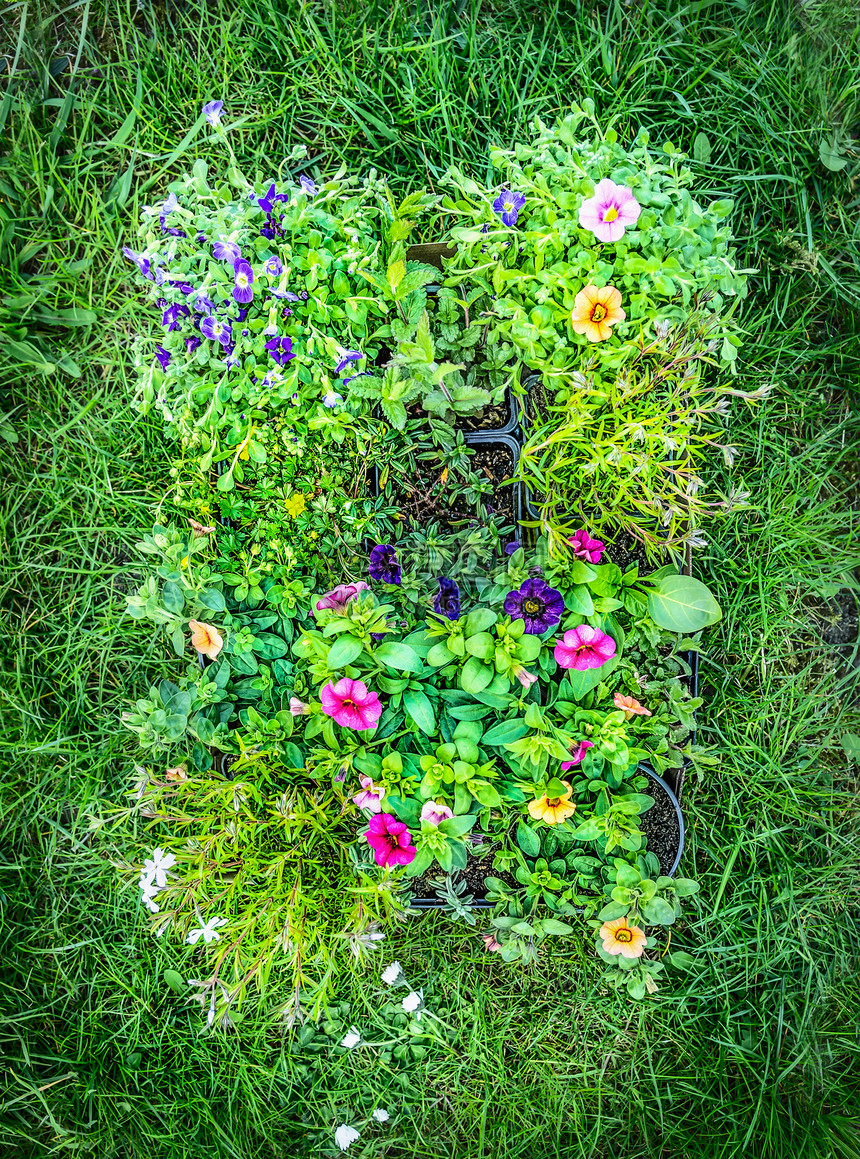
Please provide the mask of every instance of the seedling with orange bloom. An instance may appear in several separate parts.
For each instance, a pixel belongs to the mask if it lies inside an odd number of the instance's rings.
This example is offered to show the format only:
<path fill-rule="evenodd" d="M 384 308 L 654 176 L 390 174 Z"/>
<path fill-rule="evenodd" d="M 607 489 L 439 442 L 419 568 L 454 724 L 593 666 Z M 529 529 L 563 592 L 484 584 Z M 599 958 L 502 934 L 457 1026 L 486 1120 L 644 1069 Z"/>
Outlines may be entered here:
<path fill-rule="evenodd" d="M 566 791 L 561 795 L 550 796 L 546 794 L 528 803 L 528 812 L 533 819 L 543 821 L 549 825 L 555 825 L 563 822 L 573 815 L 576 810 L 576 805 L 569 800 L 572 794 L 572 786 L 567 781 L 552 782 L 548 791 L 555 791 L 556 787 L 560 785 L 565 787 Z"/>
<path fill-rule="evenodd" d="M 635 959 L 641 956 L 646 946 L 647 937 L 644 931 L 636 925 L 628 926 L 627 917 L 624 916 L 613 921 L 604 922 L 599 931 L 604 951 L 611 955 L 619 955 L 628 959 Z"/>
<path fill-rule="evenodd" d="M 611 335 L 611 327 L 626 319 L 625 311 L 621 307 L 621 294 L 614 286 L 599 287 L 589 284 L 576 295 L 571 317 L 572 327 L 575 333 L 584 334 L 589 342 L 596 342 L 608 339 Z"/>
<path fill-rule="evenodd" d="M 624 712 L 626 720 L 630 720 L 635 716 L 643 716 L 650 717 L 653 713 L 634 698 L 617 692 L 614 696 L 614 701 L 615 707 Z"/>
<path fill-rule="evenodd" d="M 223 639 L 217 629 L 211 625 L 191 619 L 188 624 L 191 631 L 191 643 L 197 651 L 206 656 L 211 660 L 215 660 L 223 647 Z"/>

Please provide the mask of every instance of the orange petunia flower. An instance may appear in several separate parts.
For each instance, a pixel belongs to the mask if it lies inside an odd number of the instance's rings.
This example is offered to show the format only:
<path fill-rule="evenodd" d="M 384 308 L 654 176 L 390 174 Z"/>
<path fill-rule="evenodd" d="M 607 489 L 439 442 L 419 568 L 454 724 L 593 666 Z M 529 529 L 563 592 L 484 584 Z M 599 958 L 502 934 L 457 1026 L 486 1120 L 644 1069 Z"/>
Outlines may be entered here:
<path fill-rule="evenodd" d="M 602 288 L 592 285 L 587 285 L 576 296 L 571 317 L 572 327 L 575 333 L 584 334 L 590 343 L 605 340 L 611 336 L 611 327 L 625 320 L 626 315 L 620 306 L 622 298 L 620 293 L 615 287 L 607 286 Z"/>
<path fill-rule="evenodd" d="M 620 955 L 628 959 L 634 959 L 640 957 L 644 951 L 647 939 L 645 932 L 637 926 L 628 926 L 627 917 L 624 916 L 613 921 L 604 922 L 599 931 L 604 951 L 611 955 Z"/>
<path fill-rule="evenodd" d="M 562 781 L 568 790 L 563 796 L 550 798 L 545 795 L 528 803 L 528 811 L 531 817 L 536 820 L 543 820 L 546 824 L 551 825 L 562 823 L 576 811 L 576 805 L 569 800 L 572 793 L 572 788 L 568 782 Z"/>
<path fill-rule="evenodd" d="M 222 637 L 216 628 L 206 623 L 191 619 L 188 624 L 191 631 L 191 642 L 196 650 L 206 656 L 211 660 L 215 660 L 222 648 L 224 642 Z"/>
<path fill-rule="evenodd" d="M 635 699 L 617 692 L 614 696 L 614 704 L 616 708 L 623 711 L 627 720 L 637 715 L 649 717 L 653 714 L 649 710 Z"/>

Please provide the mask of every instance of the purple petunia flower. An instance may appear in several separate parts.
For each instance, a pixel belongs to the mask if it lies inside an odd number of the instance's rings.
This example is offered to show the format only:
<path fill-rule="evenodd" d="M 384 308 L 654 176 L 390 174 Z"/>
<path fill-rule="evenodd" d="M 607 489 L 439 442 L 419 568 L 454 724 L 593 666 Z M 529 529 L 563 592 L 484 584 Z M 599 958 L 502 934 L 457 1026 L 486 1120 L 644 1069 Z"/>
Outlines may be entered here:
<path fill-rule="evenodd" d="M 277 256 L 271 256 L 265 263 L 262 271 L 271 277 L 277 277 L 281 275 L 283 268 L 281 261 Z"/>
<path fill-rule="evenodd" d="M 203 104 L 202 111 L 209 125 L 214 127 L 220 124 L 221 120 L 221 112 L 223 108 L 223 101 L 213 100 Z"/>
<path fill-rule="evenodd" d="M 156 357 L 161 366 L 162 370 L 166 370 L 171 360 L 171 353 L 165 349 L 160 345 L 156 345 Z"/>
<path fill-rule="evenodd" d="M 357 361 L 365 356 L 359 351 L 344 351 L 338 364 L 335 369 L 334 373 L 339 374 L 349 363 Z"/>
<path fill-rule="evenodd" d="M 275 337 L 266 343 L 264 348 L 270 352 L 271 356 L 279 366 L 284 367 L 295 355 L 292 349 L 292 340 L 288 337 Z"/>
<path fill-rule="evenodd" d="M 521 546 L 520 541 L 515 540 L 505 546 L 504 551 L 506 555 L 510 556 L 514 554 Z"/>
<path fill-rule="evenodd" d="M 149 258 L 133 250 L 129 246 L 124 246 L 122 252 L 125 257 L 136 264 L 141 274 L 152 281 L 151 266 L 151 262 Z"/>
<path fill-rule="evenodd" d="M 447 577 L 441 576 L 438 579 L 438 590 L 433 603 L 433 608 L 436 613 L 453 621 L 459 619 L 461 612 L 459 588 L 455 581 Z"/>
<path fill-rule="evenodd" d="M 180 324 L 179 319 L 190 315 L 190 311 L 184 303 L 177 303 L 167 307 L 162 316 L 162 325 L 167 326 L 169 332 L 180 328 Z"/>
<path fill-rule="evenodd" d="M 249 304 L 253 299 L 253 288 L 254 272 L 248 261 L 240 260 L 234 264 L 234 285 L 233 296 L 236 301 L 242 304 Z"/>
<path fill-rule="evenodd" d="M 309 196 L 315 196 L 318 191 L 314 183 L 311 178 L 304 174 L 299 175 L 299 182 L 303 192 Z"/>
<path fill-rule="evenodd" d="M 501 193 L 493 203 L 493 210 L 501 215 L 503 223 L 508 226 L 514 226 L 517 222 L 519 212 L 525 204 L 525 196 L 520 193 L 506 190 Z"/>
<path fill-rule="evenodd" d="M 218 240 L 213 243 L 213 255 L 216 259 L 229 261 L 233 266 L 242 259 L 240 247 L 235 243 L 228 241 Z"/>
<path fill-rule="evenodd" d="M 369 573 L 372 579 L 391 584 L 401 584 L 401 569 L 398 561 L 395 546 L 388 544 L 374 546 L 370 554 Z"/>
<path fill-rule="evenodd" d="M 223 347 L 229 346 L 232 340 L 232 330 L 230 322 L 213 316 L 207 316 L 200 321 L 200 331 L 207 338 L 219 341 Z"/>
<path fill-rule="evenodd" d="M 564 600 L 560 593 L 540 578 L 530 578 L 523 583 L 518 591 L 512 591 L 506 597 L 503 607 L 504 612 L 514 619 L 523 618 L 525 625 L 525 632 L 529 634 L 542 634 L 558 624 L 565 609 Z"/>

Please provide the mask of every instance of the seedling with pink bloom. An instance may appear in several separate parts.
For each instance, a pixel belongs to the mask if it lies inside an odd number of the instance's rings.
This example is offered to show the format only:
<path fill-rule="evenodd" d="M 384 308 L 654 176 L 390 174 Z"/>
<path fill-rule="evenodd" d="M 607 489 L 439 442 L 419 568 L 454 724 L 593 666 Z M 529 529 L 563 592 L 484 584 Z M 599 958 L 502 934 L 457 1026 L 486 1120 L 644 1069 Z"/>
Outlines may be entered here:
<path fill-rule="evenodd" d="M 398 821 L 392 814 L 380 813 L 371 818 L 366 835 L 368 843 L 374 851 L 376 865 L 387 868 L 409 865 L 416 858 L 416 850 L 412 843 L 411 835 L 405 823 Z"/>
<path fill-rule="evenodd" d="M 641 212 L 641 208 L 630 188 L 616 184 L 607 178 L 602 180 L 596 185 L 593 197 L 584 201 L 579 212 L 579 222 L 582 227 L 591 231 L 601 242 L 610 243 L 621 241 L 626 228 L 633 226 L 637 222 Z"/>
<path fill-rule="evenodd" d="M 359 780 L 362 787 L 361 791 L 351 798 L 358 808 L 366 809 L 374 813 L 380 813 L 382 808 L 381 802 L 385 795 L 385 786 L 376 786 L 371 777 L 360 775 Z"/>
<path fill-rule="evenodd" d="M 382 714 L 382 706 L 376 692 L 368 690 L 364 682 L 347 677 L 344 677 L 334 685 L 330 682 L 321 689 L 320 696 L 323 712 L 344 728 L 362 731 L 375 728 Z"/>
<path fill-rule="evenodd" d="M 616 654 L 617 647 L 614 639 L 600 629 L 584 624 L 565 632 L 561 640 L 557 641 L 554 650 L 555 658 L 560 667 L 580 671 L 601 667 Z"/>

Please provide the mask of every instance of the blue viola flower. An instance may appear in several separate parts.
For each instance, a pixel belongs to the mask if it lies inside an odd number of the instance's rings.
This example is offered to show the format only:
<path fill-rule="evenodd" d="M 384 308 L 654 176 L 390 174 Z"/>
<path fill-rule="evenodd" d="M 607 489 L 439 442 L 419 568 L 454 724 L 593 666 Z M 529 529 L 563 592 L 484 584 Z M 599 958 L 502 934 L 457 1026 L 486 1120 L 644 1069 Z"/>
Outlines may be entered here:
<path fill-rule="evenodd" d="M 279 366 L 284 367 L 295 355 L 292 349 L 292 340 L 288 337 L 275 337 L 266 343 L 264 347 Z"/>
<path fill-rule="evenodd" d="M 171 353 L 165 349 L 160 345 L 156 345 L 156 357 L 161 366 L 162 370 L 166 370 L 171 360 Z"/>
<path fill-rule="evenodd" d="M 303 192 L 309 196 L 315 196 L 318 192 L 317 188 L 311 178 L 304 174 L 299 175 L 299 182 Z"/>
<path fill-rule="evenodd" d="M 460 595 L 458 584 L 448 577 L 440 576 L 437 581 L 438 588 L 433 605 L 434 611 L 439 615 L 444 616 L 450 620 L 459 620 L 461 612 Z"/>
<path fill-rule="evenodd" d="M 221 113 L 224 102 L 215 100 L 204 103 L 202 107 L 202 111 L 209 125 L 214 127 L 220 124 L 221 120 Z"/>
<path fill-rule="evenodd" d="M 151 262 L 149 258 L 133 250 L 129 246 L 124 246 L 122 252 L 125 257 L 136 264 L 141 274 L 147 279 L 154 280 L 151 271 Z"/>
<path fill-rule="evenodd" d="M 290 291 L 286 291 L 283 295 L 284 298 L 289 301 L 296 302 L 300 300 L 298 295 Z"/>
<path fill-rule="evenodd" d="M 248 261 L 240 260 L 234 264 L 234 282 L 233 299 L 242 304 L 249 304 L 253 299 L 253 290 L 254 272 Z"/>
<path fill-rule="evenodd" d="M 283 266 L 280 260 L 276 255 L 268 258 L 264 265 L 263 270 L 269 277 L 279 277 L 283 270 Z"/>
<path fill-rule="evenodd" d="M 225 347 L 229 346 L 232 341 L 232 328 L 230 322 L 213 316 L 207 316 L 200 321 L 200 331 L 207 338 L 218 341 Z"/>
<path fill-rule="evenodd" d="M 521 546 L 520 541 L 514 540 L 506 545 L 504 549 L 505 554 L 510 556 L 514 554 Z"/>
<path fill-rule="evenodd" d="M 192 335 L 185 339 L 186 350 L 188 354 L 193 354 L 202 343 L 201 338 L 196 335 Z"/>
<path fill-rule="evenodd" d="M 162 325 L 166 326 L 169 332 L 180 328 L 180 319 L 190 315 L 190 311 L 186 305 L 181 303 L 168 306 L 165 310 L 162 317 Z"/>
<path fill-rule="evenodd" d="M 194 300 L 194 308 L 197 313 L 210 314 L 214 312 L 215 308 L 215 304 L 201 289 L 197 294 Z"/>
<path fill-rule="evenodd" d="M 338 374 L 351 363 L 359 360 L 364 357 L 363 353 L 359 351 L 344 351 L 338 364 L 335 369 L 334 373 Z"/>
<path fill-rule="evenodd" d="M 520 193 L 506 190 L 501 193 L 493 203 L 493 210 L 501 215 L 503 223 L 508 226 L 514 226 L 517 222 L 519 212 L 525 204 L 525 196 Z"/>
<path fill-rule="evenodd" d="M 186 237 L 186 233 L 182 229 L 166 227 L 166 219 L 170 213 L 179 207 L 179 204 L 175 193 L 171 192 L 163 204 L 159 216 L 159 220 L 162 232 L 171 236 Z"/>
<path fill-rule="evenodd" d="M 334 408 L 343 402 L 343 397 L 339 394 L 331 389 L 329 389 L 324 396 L 322 401 L 324 406 L 328 408 Z"/>
<path fill-rule="evenodd" d="M 240 248 L 237 244 L 229 241 L 218 240 L 213 243 L 213 255 L 216 259 L 229 261 L 234 267 L 237 262 L 243 259 Z"/>

